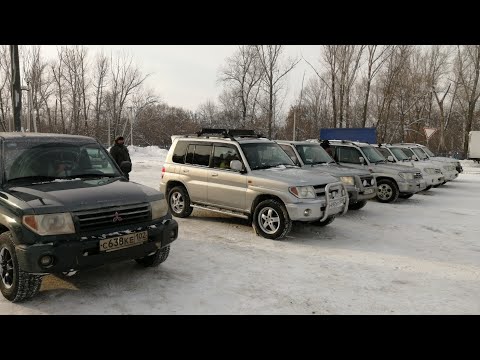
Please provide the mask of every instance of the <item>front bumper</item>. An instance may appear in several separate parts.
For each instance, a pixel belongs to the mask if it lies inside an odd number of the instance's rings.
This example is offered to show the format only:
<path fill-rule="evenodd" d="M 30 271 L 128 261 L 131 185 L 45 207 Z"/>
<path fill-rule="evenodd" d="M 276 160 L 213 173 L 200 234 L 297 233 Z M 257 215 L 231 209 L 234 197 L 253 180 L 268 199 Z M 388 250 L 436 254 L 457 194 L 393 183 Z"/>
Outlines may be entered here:
<path fill-rule="evenodd" d="M 411 182 L 410 181 L 406 182 L 398 182 L 399 192 L 403 194 L 403 193 L 410 194 L 414 194 L 425 189 L 426 189 L 427 185 L 426 181 L 422 178 Z"/>
<path fill-rule="evenodd" d="M 436 174 L 430 175 L 423 175 L 424 179 L 426 182 L 427 186 L 435 186 L 439 184 L 441 184 L 445 181 L 445 177 L 440 173 Z"/>
<path fill-rule="evenodd" d="M 289 216 L 292 221 L 301 221 L 305 222 L 324 221 L 330 216 L 340 214 L 344 214 L 348 211 L 349 197 L 346 188 L 342 183 L 338 182 L 339 183 L 331 183 L 326 185 L 325 190 L 325 196 L 324 198 L 298 203 L 294 203 L 286 204 L 286 206 Z M 341 191 L 342 189 L 346 192 L 344 196 L 338 196 L 334 198 L 332 194 L 334 192 Z M 337 203 L 341 203 L 341 206 L 333 206 Z M 305 214 L 307 210 L 308 215 Z"/>
<path fill-rule="evenodd" d="M 445 181 L 450 181 L 455 180 L 458 176 L 458 172 L 448 172 L 442 171 L 445 178 Z"/>
<path fill-rule="evenodd" d="M 166 219 L 161 222 L 142 227 L 136 227 L 133 231 L 148 231 L 148 241 L 145 243 L 122 249 L 109 252 L 101 252 L 99 249 L 99 241 L 105 238 L 114 237 L 119 235 L 113 235 L 105 237 L 101 235 L 97 236 L 93 235 L 82 237 L 77 235 L 76 239 L 71 239 L 67 241 L 59 241 L 56 243 L 37 243 L 33 245 L 16 245 L 16 254 L 21 269 L 26 272 L 39 274 L 56 273 L 95 267 L 114 262 L 145 257 L 153 252 L 166 246 L 178 238 L 178 223 L 173 219 Z M 55 260 L 52 266 L 45 268 L 40 265 L 39 258 L 45 255 L 53 256 Z M 124 235 L 132 232 L 128 230 L 115 231 L 115 234 Z"/>

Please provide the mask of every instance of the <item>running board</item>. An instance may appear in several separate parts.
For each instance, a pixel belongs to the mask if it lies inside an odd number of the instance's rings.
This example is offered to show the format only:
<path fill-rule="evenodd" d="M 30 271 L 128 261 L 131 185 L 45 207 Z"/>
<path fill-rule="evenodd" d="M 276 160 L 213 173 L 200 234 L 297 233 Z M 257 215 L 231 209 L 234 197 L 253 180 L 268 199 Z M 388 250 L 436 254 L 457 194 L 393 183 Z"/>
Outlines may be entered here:
<path fill-rule="evenodd" d="M 194 208 L 206 210 L 210 211 L 224 214 L 229 215 L 240 218 L 247 219 L 248 219 L 248 216 L 242 213 L 229 210 L 226 210 L 211 206 L 205 205 L 192 204 L 191 207 Z"/>

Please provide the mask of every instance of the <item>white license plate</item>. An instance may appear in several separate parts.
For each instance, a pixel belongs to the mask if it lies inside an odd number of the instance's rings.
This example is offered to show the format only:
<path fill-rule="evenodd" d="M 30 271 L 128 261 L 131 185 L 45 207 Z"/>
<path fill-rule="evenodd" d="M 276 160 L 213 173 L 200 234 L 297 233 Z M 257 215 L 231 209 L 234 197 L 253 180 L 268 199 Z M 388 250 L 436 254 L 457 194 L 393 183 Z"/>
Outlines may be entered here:
<path fill-rule="evenodd" d="M 148 231 L 142 231 L 144 232 L 139 232 L 120 236 L 102 240 L 101 239 L 99 243 L 100 251 L 108 252 L 126 248 L 140 244 L 146 242 L 148 239 Z"/>
<path fill-rule="evenodd" d="M 374 191 L 374 189 L 372 188 L 368 189 L 366 189 L 364 190 L 364 194 L 368 195 L 366 194 L 372 194 Z"/>
<path fill-rule="evenodd" d="M 334 200 L 336 201 L 331 201 L 330 204 L 330 208 L 334 208 L 341 207 L 344 205 L 344 201 L 342 200 Z"/>

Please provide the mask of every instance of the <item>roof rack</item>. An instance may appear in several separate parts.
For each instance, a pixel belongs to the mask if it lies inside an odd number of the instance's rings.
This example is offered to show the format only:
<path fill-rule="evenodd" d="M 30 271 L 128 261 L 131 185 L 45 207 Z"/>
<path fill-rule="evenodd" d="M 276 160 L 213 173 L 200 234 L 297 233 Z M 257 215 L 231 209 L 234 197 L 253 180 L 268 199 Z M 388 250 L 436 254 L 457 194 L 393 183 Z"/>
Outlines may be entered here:
<path fill-rule="evenodd" d="M 221 128 L 217 129 L 213 128 L 202 128 L 202 130 L 194 134 L 180 135 L 172 135 L 172 142 L 174 137 L 184 137 L 188 138 L 191 137 L 195 137 L 200 138 L 198 137 L 208 138 L 212 137 L 223 138 L 228 138 L 231 140 L 236 141 L 235 137 L 236 138 L 264 138 L 264 136 L 260 134 L 256 134 L 254 130 L 244 129 L 227 129 Z"/>

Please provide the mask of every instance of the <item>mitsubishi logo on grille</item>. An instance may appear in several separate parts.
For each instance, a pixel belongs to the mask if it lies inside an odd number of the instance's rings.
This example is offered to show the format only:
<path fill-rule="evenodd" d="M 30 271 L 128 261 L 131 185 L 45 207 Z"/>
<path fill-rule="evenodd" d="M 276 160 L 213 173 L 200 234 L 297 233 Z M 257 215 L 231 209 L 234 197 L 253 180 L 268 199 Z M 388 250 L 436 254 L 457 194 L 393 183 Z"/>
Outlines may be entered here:
<path fill-rule="evenodd" d="M 121 218 L 119 214 L 117 211 L 114 215 L 113 220 L 113 222 L 119 222 L 123 220 L 122 217 Z"/>
<path fill-rule="evenodd" d="M 333 191 L 335 192 L 332 192 L 332 198 L 335 198 L 337 196 L 337 192 Z"/>

